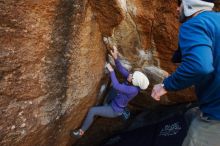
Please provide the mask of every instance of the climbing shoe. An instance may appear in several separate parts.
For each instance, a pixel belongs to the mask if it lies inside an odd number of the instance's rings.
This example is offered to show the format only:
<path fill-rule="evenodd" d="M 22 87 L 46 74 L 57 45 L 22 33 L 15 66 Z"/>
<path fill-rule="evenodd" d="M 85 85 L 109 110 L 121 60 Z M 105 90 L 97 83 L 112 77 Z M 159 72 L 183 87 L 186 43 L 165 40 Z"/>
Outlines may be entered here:
<path fill-rule="evenodd" d="M 80 129 L 78 130 L 73 130 L 70 132 L 70 136 L 74 138 L 81 138 L 83 136 L 84 132 Z"/>

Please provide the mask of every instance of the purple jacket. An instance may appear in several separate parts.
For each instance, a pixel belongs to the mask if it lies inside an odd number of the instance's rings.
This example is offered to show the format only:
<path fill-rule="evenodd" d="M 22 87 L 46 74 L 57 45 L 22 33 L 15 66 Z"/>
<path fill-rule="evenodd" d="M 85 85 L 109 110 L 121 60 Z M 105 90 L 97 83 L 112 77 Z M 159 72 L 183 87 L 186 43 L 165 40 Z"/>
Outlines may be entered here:
<path fill-rule="evenodd" d="M 121 113 L 127 105 L 130 100 L 131 100 L 139 93 L 140 89 L 140 88 L 136 86 L 130 85 L 126 82 L 125 82 L 121 84 L 118 81 L 115 75 L 115 73 L 113 70 L 111 73 L 111 78 L 112 84 L 114 89 L 117 90 L 117 95 L 112 101 L 111 105 L 114 111 L 117 112 Z M 118 59 L 116 60 L 115 61 L 116 67 L 126 80 L 129 74 L 129 73 L 121 64 Z"/>

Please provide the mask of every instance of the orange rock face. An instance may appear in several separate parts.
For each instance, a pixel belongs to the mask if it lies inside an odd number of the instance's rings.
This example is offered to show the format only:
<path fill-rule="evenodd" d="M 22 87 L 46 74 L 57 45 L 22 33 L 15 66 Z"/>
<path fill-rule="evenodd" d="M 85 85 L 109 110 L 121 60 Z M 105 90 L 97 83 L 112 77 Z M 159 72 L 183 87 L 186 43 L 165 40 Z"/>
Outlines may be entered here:
<path fill-rule="evenodd" d="M 95 104 L 101 87 L 107 83 L 107 77 L 104 72 L 104 65 L 106 61 L 106 54 L 109 47 L 116 45 L 119 49 L 121 59 L 124 66 L 131 70 L 136 69 L 140 69 L 148 75 L 152 84 L 160 82 L 166 74 L 165 70 L 170 73 L 176 68 L 170 61 L 173 52 L 177 47 L 177 41 L 178 25 L 176 10 L 176 3 L 172 1 L 154 0 L 101 0 L 48 0 L 28 1 L 4 0 L 0 2 L 0 106 L 1 110 L 0 127 L 0 146 L 6 146 L 10 145 L 19 146 L 63 146 L 70 145 L 74 142 L 69 136 L 69 130 L 79 127 L 89 107 Z M 167 104 L 192 100 L 195 98 L 191 89 L 186 91 L 171 94 L 165 97 L 161 103 Z M 150 98 L 151 87 L 149 88 L 144 95 Z"/>
<path fill-rule="evenodd" d="M 61 1 L 57 0 L 43 1 L 6 1 L 0 2 L 0 52 L 0 83 L 1 127 L 0 145 L 18 145 L 26 146 L 35 145 L 39 146 L 64 145 L 70 144 L 69 130 L 75 127 L 80 123 L 88 108 L 94 103 L 99 90 L 104 73 L 105 53 L 105 47 L 102 41 L 102 35 L 97 22 L 94 18 L 91 7 L 84 1 Z"/>

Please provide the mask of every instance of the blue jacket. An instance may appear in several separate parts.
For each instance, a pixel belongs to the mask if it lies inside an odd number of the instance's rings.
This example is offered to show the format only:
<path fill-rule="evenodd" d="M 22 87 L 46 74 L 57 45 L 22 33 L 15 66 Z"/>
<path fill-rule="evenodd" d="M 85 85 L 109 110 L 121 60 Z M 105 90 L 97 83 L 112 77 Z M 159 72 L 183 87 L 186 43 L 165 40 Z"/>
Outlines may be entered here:
<path fill-rule="evenodd" d="M 133 99 L 138 93 L 140 90 L 140 88 L 136 86 L 130 85 L 126 82 L 122 83 L 122 84 L 118 82 L 117 77 L 116 79 L 115 73 L 113 70 L 111 73 L 111 79 L 113 87 L 118 93 L 116 97 L 112 100 L 111 105 L 114 111 L 117 112 L 121 113 L 127 105 L 129 101 Z M 128 77 L 129 73 L 120 63 L 118 59 L 116 60 L 115 61 L 116 67 L 125 79 Z"/>
<path fill-rule="evenodd" d="M 190 19 L 181 25 L 179 35 L 179 43 L 182 55 L 181 65 L 177 69 L 174 73 L 163 81 L 165 89 L 169 91 L 174 91 L 186 88 L 190 86 L 195 85 L 195 90 L 200 104 L 200 108 L 202 112 L 211 117 L 220 120 L 220 13 L 217 12 L 205 11 Z"/>

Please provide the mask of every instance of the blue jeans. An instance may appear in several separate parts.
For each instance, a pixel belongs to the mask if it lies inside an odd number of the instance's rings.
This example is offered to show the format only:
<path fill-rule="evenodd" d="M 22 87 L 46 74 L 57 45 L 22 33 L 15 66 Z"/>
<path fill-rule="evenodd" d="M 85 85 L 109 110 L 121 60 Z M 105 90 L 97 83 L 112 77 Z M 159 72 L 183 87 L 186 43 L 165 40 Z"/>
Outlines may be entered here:
<path fill-rule="evenodd" d="M 84 132 L 85 131 L 89 128 L 93 121 L 95 116 L 99 116 L 103 117 L 112 118 L 116 117 L 121 116 L 121 113 L 118 113 L 114 111 L 110 105 L 107 105 L 103 106 L 99 106 L 90 108 L 90 109 L 83 124 L 81 128 Z"/>

